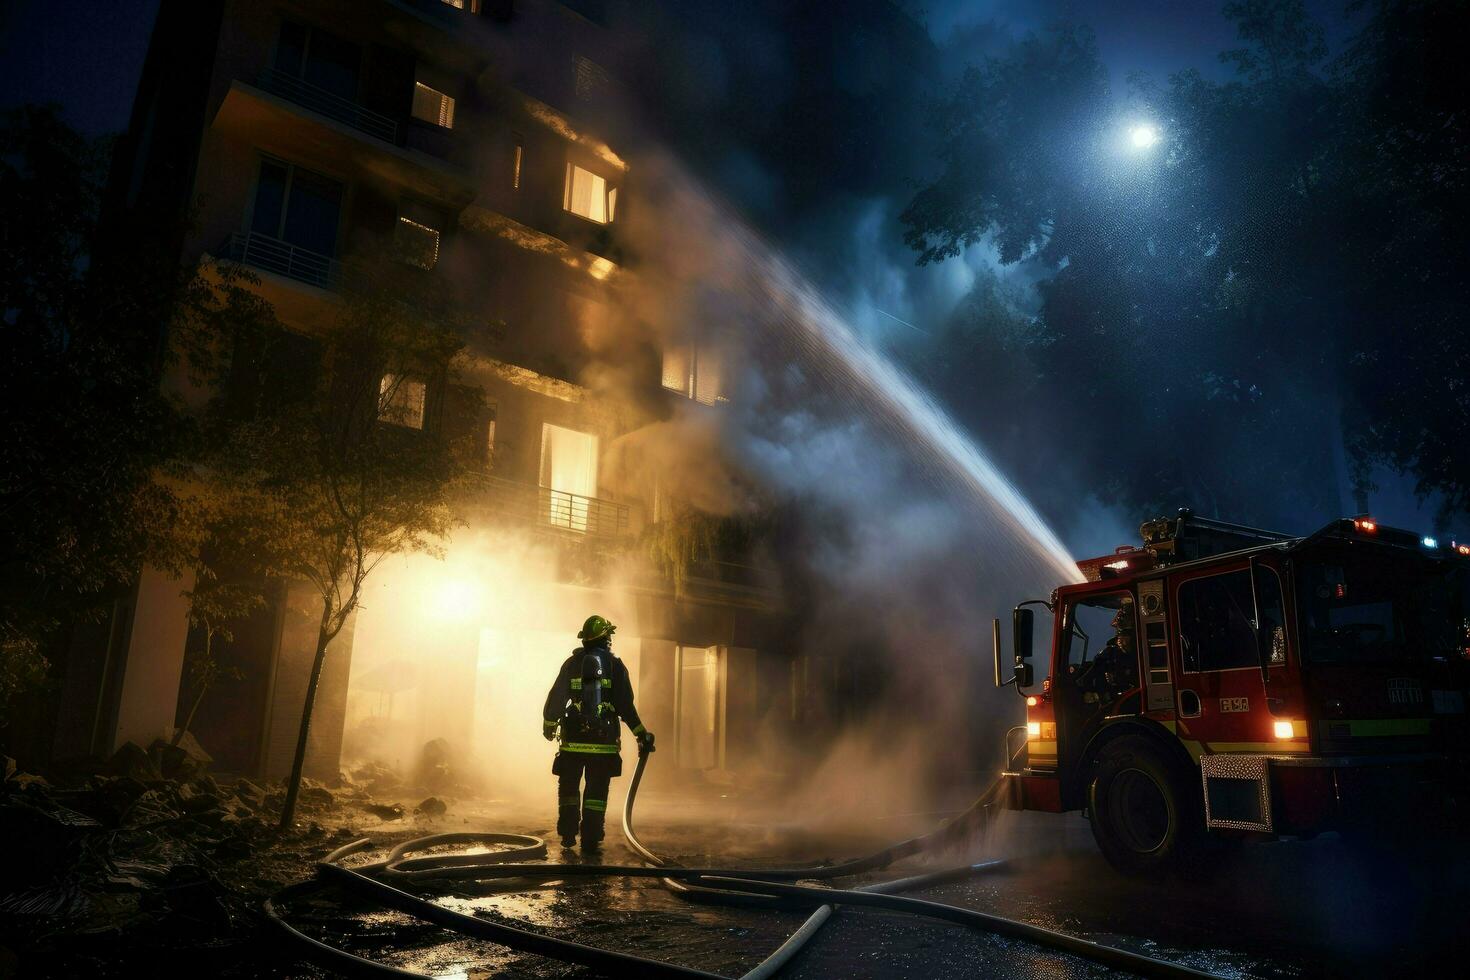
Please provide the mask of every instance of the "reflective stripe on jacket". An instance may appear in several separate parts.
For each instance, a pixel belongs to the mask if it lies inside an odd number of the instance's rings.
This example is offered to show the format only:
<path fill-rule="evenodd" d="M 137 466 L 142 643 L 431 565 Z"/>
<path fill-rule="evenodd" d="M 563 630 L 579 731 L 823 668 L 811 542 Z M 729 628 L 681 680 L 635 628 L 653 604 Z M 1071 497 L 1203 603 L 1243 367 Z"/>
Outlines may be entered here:
<path fill-rule="evenodd" d="M 613 707 L 619 719 L 639 736 L 645 731 L 634 704 L 634 695 L 627 667 L 608 648 L 599 647 L 594 649 L 608 662 L 608 675 L 600 679 L 604 700 Z M 543 711 L 543 722 L 554 723 L 562 720 L 574 698 L 574 693 L 582 690 L 582 659 L 584 648 L 577 648 L 564 662 L 548 694 Z M 620 749 L 620 735 L 616 732 L 606 739 L 588 731 L 568 733 L 563 725 L 561 751 L 591 754 L 617 754 Z M 575 739 L 568 742 L 569 733 Z"/>

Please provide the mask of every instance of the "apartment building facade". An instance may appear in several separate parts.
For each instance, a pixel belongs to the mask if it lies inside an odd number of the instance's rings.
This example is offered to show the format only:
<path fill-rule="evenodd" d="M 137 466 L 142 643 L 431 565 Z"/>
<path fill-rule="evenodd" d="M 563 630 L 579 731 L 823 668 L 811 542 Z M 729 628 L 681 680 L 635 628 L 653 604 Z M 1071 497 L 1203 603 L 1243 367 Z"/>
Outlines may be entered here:
<path fill-rule="evenodd" d="M 445 587 L 468 592 L 457 613 L 413 626 L 406 617 L 361 612 L 329 650 L 308 754 L 307 775 L 334 779 L 347 743 L 387 731 L 480 744 L 479 755 L 526 698 L 500 679 L 508 656 L 517 662 L 518 685 L 552 677 L 582 615 L 596 610 L 624 622 L 620 650 L 634 672 L 644 716 L 685 775 L 736 770 L 759 728 L 786 709 L 793 678 L 774 596 L 728 565 L 697 568 L 679 584 L 647 573 L 609 585 L 656 515 L 653 489 L 605 485 L 606 447 L 683 407 L 718 412 L 718 367 L 695 368 L 692 350 L 606 349 L 628 274 L 621 266 L 620 224 L 638 203 L 636 177 L 620 148 L 615 51 L 602 25 L 603 4 L 525 0 L 164 0 L 113 183 L 114 209 L 129 221 L 189 219 L 176 247 L 186 268 L 228 262 L 247 267 L 287 328 L 305 337 L 337 315 L 359 272 L 355 259 L 388 246 L 410 273 L 454 291 L 470 313 L 469 367 L 459 381 L 484 393 L 474 417 L 456 416 L 453 392 L 411 379 L 395 394 L 393 425 L 467 427 L 484 451 L 486 489 L 463 506 L 470 525 L 536 542 L 538 579 L 523 602 L 481 602 L 486 571 Z M 183 717 L 192 696 L 183 666 L 190 639 L 181 582 L 145 569 L 136 590 L 105 625 L 76 631 L 67 653 L 53 756 L 106 755 L 127 740 L 146 745 Z M 282 586 L 269 608 L 235 629 L 218 656 L 240 674 L 209 692 L 193 727 L 220 769 L 273 779 L 287 772 L 310 664 L 319 604 L 306 589 Z M 639 397 L 610 401 L 584 383 L 599 362 L 613 355 L 643 381 Z M 420 655 L 426 632 L 433 635 L 433 664 Z"/>

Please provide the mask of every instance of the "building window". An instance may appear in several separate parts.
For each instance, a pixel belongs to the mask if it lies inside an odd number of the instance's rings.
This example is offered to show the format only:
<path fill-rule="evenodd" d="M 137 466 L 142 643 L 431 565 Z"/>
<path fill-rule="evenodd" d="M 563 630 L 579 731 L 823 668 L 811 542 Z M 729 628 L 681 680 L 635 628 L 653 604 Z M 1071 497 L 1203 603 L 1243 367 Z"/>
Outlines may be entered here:
<path fill-rule="evenodd" d="M 380 421 L 415 429 L 422 429 L 424 425 L 426 390 L 426 382 L 391 373 L 382 376 L 378 404 L 378 417 Z"/>
<path fill-rule="evenodd" d="M 284 20 L 281 27 L 273 64 L 277 70 L 340 98 L 354 102 L 358 97 L 363 52 L 359 46 L 320 29 Z"/>
<path fill-rule="evenodd" d="M 513 162 L 512 185 L 514 190 L 519 190 L 521 182 L 521 172 L 523 157 L 523 143 L 521 139 L 517 137 L 513 153 Z"/>
<path fill-rule="evenodd" d="M 401 215 L 395 233 L 395 244 L 404 261 L 426 270 L 433 269 L 438 260 L 440 233 L 435 229 Z"/>
<path fill-rule="evenodd" d="M 496 444 L 497 414 L 497 406 L 488 404 L 485 408 L 485 461 L 493 464 Z"/>
<path fill-rule="evenodd" d="M 575 93 L 578 98 L 585 101 L 590 101 L 604 94 L 610 86 L 610 77 L 604 68 L 583 56 L 577 56 L 575 60 Z"/>
<path fill-rule="evenodd" d="M 442 0 L 442 2 L 457 9 L 470 11 L 468 12 L 476 14 L 480 12 L 481 4 L 480 0 Z"/>
<path fill-rule="evenodd" d="M 570 162 L 567 164 L 564 200 L 564 209 L 594 222 L 605 224 L 613 221 L 616 202 L 616 188 L 609 186 L 604 178 Z"/>
<path fill-rule="evenodd" d="M 452 129 L 454 124 L 455 99 L 421 82 L 415 82 L 412 112 L 413 117 L 422 121 L 448 129 Z"/>
<path fill-rule="evenodd" d="M 720 352 L 712 347 L 695 344 L 678 344 L 665 348 L 663 355 L 662 386 L 706 405 L 728 402 Z"/>
<path fill-rule="evenodd" d="M 283 162 L 267 159 L 261 162 L 250 218 L 250 232 L 269 237 L 327 258 L 335 255 L 344 190 L 342 184 L 315 173 Z M 328 268 L 323 264 L 321 271 L 324 276 Z M 292 257 L 283 254 L 282 262 Z"/>
<path fill-rule="evenodd" d="M 597 436 L 548 423 L 543 423 L 540 484 L 548 492 L 543 495 L 544 517 L 551 525 L 581 532 L 587 531 L 591 499 L 596 498 L 598 442 Z"/>
<path fill-rule="evenodd" d="M 442 213 L 410 201 L 400 203 L 400 212 L 394 235 L 395 250 L 400 260 L 426 270 L 432 270 L 437 263 L 440 253 L 441 235 L 445 220 Z"/>

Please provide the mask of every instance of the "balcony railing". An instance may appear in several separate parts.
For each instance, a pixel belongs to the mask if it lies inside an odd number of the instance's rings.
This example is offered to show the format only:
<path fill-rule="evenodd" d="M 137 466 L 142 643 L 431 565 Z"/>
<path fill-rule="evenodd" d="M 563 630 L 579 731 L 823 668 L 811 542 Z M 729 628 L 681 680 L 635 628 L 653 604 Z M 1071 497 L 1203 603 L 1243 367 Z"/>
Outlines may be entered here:
<path fill-rule="evenodd" d="M 599 537 L 619 537 L 627 535 L 630 527 L 629 506 L 620 503 L 497 478 L 488 478 L 482 503 L 492 517 L 530 524 L 540 527 Z"/>
<path fill-rule="evenodd" d="M 257 232 L 241 232 L 231 235 L 221 250 L 221 257 L 323 288 L 336 290 L 341 288 L 343 280 L 343 265 L 333 258 L 301 248 L 290 243 Z"/>
<path fill-rule="evenodd" d="M 337 95 L 278 69 L 266 68 L 259 77 L 258 84 L 261 89 L 365 133 L 393 144 L 398 145 L 399 125 L 393 118 L 369 109 L 353 101 Z"/>

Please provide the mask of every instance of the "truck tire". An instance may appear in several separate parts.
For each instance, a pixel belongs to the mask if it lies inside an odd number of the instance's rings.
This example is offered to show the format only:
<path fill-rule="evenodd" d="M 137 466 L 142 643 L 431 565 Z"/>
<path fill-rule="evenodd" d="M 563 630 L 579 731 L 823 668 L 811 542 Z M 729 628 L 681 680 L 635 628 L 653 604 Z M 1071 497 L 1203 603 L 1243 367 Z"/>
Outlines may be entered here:
<path fill-rule="evenodd" d="M 1191 780 L 1185 766 L 1146 736 L 1122 736 L 1104 746 L 1095 764 L 1087 792 L 1091 827 L 1098 846 L 1111 865 L 1125 875 L 1135 876 L 1192 870 L 1198 863 L 1206 836 L 1199 779 Z"/>

